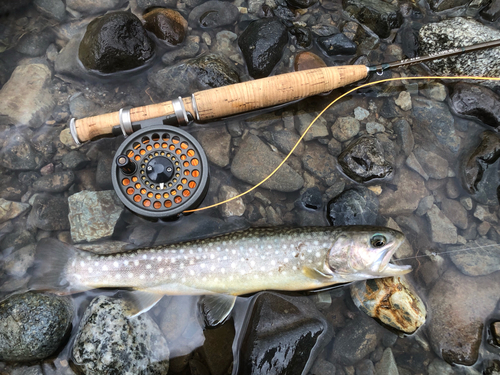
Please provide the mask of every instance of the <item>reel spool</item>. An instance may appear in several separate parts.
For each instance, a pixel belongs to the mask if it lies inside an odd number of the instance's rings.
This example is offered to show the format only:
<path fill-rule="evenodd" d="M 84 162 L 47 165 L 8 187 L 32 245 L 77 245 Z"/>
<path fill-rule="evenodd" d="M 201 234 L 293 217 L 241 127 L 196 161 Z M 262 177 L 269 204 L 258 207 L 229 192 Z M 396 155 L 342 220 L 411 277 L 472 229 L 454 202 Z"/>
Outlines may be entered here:
<path fill-rule="evenodd" d="M 115 156 L 112 168 L 112 180 L 114 188 L 121 201 L 133 212 L 143 216 L 155 218 L 164 218 L 173 216 L 199 205 L 204 197 L 208 189 L 208 163 L 205 153 L 196 139 L 188 133 L 175 127 L 163 125 L 152 125 L 133 133 L 120 145 Z"/>

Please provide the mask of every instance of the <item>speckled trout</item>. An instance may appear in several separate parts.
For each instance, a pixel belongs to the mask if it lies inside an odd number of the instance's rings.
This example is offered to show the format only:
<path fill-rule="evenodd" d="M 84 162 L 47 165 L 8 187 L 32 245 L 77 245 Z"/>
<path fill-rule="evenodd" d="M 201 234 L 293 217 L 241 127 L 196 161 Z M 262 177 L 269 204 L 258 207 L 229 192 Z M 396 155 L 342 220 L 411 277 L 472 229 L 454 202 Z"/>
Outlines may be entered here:
<path fill-rule="evenodd" d="M 261 228 L 253 228 L 211 238 L 148 248 L 110 255 L 97 255 L 76 249 L 53 239 L 42 240 L 37 247 L 38 259 L 41 259 L 36 285 L 38 289 L 73 292 L 97 288 L 129 288 L 162 295 L 200 295 L 213 294 L 242 295 L 264 290 L 298 291 L 320 289 L 339 283 L 405 274 L 411 271 L 411 266 L 401 266 L 390 263 L 391 257 L 405 239 L 402 233 L 388 228 L 363 226 L 345 227 Z"/>

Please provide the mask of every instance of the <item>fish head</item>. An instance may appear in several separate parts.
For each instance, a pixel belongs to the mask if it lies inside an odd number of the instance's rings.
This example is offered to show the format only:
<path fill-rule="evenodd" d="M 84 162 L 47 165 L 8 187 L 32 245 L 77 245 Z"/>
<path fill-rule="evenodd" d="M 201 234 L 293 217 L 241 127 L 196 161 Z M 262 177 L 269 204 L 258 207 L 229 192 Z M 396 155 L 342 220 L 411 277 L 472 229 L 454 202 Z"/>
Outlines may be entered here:
<path fill-rule="evenodd" d="M 349 279 L 353 281 L 357 280 L 402 275 L 411 271 L 411 266 L 407 265 L 397 265 L 390 263 L 393 254 L 401 245 L 406 240 L 404 236 L 401 232 L 389 228 L 381 227 L 359 226 L 352 226 L 341 229 L 338 236 L 329 252 L 325 267 L 332 273 Z"/>

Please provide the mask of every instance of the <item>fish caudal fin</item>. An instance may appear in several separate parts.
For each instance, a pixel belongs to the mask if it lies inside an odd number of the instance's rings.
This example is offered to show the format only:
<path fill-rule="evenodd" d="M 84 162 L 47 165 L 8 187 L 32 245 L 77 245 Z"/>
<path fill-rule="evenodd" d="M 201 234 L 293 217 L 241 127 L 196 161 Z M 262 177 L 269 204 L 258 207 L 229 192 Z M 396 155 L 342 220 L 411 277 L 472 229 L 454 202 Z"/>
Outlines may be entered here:
<path fill-rule="evenodd" d="M 37 290 L 50 291 L 59 294 L 69 294 L 69 285 L 66 279 L 66 268 L 69 260 L 74 258 L 76 250 L 71 246 L 52 238 L 46 238 L 39 241 L 36 249 L 34 269 L 32 277 L 28 286 L 30 290 Z"/>

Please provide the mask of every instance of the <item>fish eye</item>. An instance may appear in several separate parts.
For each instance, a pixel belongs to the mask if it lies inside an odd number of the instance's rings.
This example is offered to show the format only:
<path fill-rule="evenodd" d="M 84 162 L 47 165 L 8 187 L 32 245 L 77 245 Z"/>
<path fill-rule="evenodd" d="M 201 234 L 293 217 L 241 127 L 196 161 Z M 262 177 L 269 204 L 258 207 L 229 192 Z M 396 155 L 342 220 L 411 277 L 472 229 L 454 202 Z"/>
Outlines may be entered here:
<path fill-rule="evenodd" d="M 370 240 L 372 247 L 377 248 L 383 247 L 387 242 L 387 240 L 385 236 L 378 234 L 374 235 Z"/>

